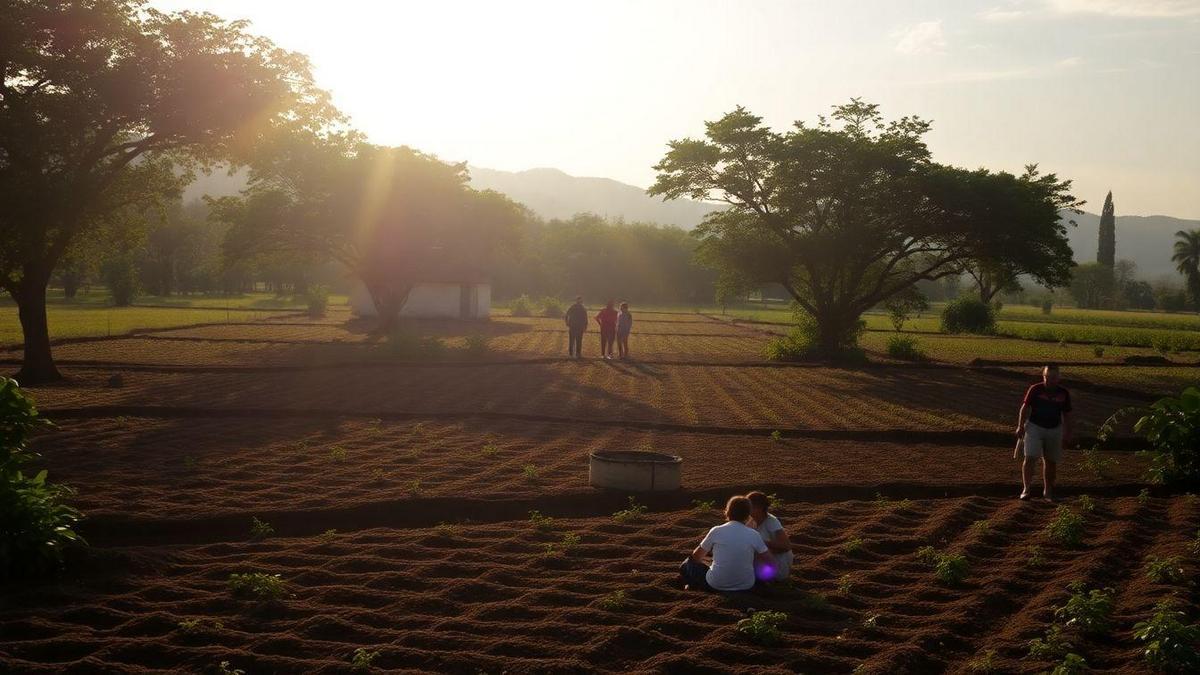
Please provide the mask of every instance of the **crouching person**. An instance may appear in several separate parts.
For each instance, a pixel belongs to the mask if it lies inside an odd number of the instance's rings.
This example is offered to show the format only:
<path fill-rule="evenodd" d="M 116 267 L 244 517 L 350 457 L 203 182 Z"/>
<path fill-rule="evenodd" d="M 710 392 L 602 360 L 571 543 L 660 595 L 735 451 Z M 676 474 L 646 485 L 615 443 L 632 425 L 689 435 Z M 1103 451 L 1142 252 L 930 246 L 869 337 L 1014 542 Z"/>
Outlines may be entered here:
<path fill-rule="evenodd" d="M 729 498 L 725 511 L 727 522 L 711 529 L 679 569 L 686 588 L 727 592 L 744 591 L 753 588 L 756 582 L 755 566 L 767 566 L 774 568 L 776 563 L 759 533 L 747 524 L 751 515 L 751 501 L 742 495 Z M 705 563 L 705 559 L 711 555 L 711 566 Z"/>
<path fill-rule="evenodd" d="M 746 495 L 751 504 L 751 524 L 767 546 L 774 558 L 774 567 L 760 563 L 756 565 L 756 574 L 760 582 L 770 582 L 781 581 L 789 578 L 794 556 L 788 536 L 778 518 L 773 514 L 769 513 L 770 501 L 767 495 L 757 490 Z"/>

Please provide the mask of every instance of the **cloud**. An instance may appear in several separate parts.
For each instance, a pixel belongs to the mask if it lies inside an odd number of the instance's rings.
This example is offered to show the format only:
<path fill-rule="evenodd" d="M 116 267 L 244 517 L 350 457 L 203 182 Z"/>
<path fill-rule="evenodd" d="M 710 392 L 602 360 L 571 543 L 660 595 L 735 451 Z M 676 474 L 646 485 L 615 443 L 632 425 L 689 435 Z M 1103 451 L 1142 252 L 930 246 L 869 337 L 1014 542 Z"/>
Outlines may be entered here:
<path fill-rule="evenodd" d="M 906 84 L 922 86 L 972 83 L 1034 79 L 1052 77 L 1062 75 L 1066 71 L 1082 66 L 1085 62 L 1083 58 L 1074 56 L 1053 63 L 1027 67 L 999 70 L 988 70 L 962 71 L 931 80 L 911 81 Z"/>
<path fill-rule="evenodd" d="M 1200 16 L 1200 1 L 1196 0 L 1009 0 L 1003 4 L 981 12 L 980 17 L 987 21 L 1004 22 L 1037 17 L 1057 18 L 1080 15 L 1093 15 L 1120 18 L 1175 18 Z"/>
<path fill-rule="evenodd" d="M 1083 57 L 1073 56 L 1059 61 L 1055 64 L 1055 68 L 1073 68 L 1082 65 L 1084 61 Z"/>
<path fill-rule="evenodd" d="M 944 53 L 946 44 L 941 20 L 922 22 L 892 34 L 898 41 L 895 48 L 898 53 L 913 55 L 936 53 Z"/>

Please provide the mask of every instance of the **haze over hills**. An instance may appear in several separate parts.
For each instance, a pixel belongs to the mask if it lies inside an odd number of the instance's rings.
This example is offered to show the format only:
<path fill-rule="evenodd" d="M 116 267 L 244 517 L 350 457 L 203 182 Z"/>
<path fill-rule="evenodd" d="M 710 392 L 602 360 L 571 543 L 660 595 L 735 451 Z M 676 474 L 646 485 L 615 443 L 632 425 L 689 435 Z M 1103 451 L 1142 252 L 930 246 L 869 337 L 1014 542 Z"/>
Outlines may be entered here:
<path fill-rule="evenodd" d="M 479 167 L 470 167 L 473 188 L 496 190 L 525 205 L 544 218 L 568 218 L 579 212 L 592 212 L 609 218 L 674 225 L 687 229 L 693 229 L 706 214 L 718 209 L 721 205 L 690 200 L 667 201 L 647 195 L 642 188 L 605 178 L 574 177 L 556 169 L 544 168 L 515 172 L 500 171 Z M 1137 262 L 1139 277 L 1150 280 L 1178 277 L 1170 260 L 1175 231 L 1200 228 L 1200 220 L 1188 220 L 1164 216 L 1118 216 L 1116 220 L 1117 259 L 1130 259 Z M 1078 225 L 1068 228 L 1068 236 L 1077 262 L 1095 261 L 1098 242 L 1099 215 L 1084 213 L 1072 216 Z M 235 194 L 246 185 L 244 172 L 230 176 L 223 172 L 216 172 L 208 176 L 200 176 L 185 193 L 185 200 L 195 199 L 204 194 L 219 196 Z"/>

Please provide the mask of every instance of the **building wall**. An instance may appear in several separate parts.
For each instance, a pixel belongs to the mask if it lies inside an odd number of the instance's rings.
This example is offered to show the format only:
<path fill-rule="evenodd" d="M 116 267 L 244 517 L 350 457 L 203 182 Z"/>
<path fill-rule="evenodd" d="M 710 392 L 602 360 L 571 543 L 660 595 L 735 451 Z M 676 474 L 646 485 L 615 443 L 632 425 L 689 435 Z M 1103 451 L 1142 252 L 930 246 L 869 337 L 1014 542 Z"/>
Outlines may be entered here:
<path fill-rule="evenodd" d="M 460 318 L 485 319 L 490 317 L 490 284 L 467 284 L 474 296 L 470 305 L 471 315 L 462 316 L 462 284 L 427 283 L 419 285 L 413 289 L 400 316 L 404 318 Z M 351 294 L 350 301 L 352 310 L 356 315 L 370 317 L 377 315 L 366 287 L 359 283 Z"/>

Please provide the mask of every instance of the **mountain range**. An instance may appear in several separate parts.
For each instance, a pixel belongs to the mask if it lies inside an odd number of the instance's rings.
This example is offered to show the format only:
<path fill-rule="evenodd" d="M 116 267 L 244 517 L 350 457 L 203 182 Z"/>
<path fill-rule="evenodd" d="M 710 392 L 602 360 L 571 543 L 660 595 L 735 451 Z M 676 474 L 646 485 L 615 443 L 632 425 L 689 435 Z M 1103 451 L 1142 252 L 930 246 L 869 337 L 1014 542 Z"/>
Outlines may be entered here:
<path fill-rule="evenodd" d="M 722 207 L 717 204 L 683 199 L 668 201 L 647 195 L 642 188 L 606 178 L 575 177 L 553 168 L 539 168 L 516 172 L 502 171 L 473 166 L 469 168 L 473 188 L 496 190 L 525 205 L 544 218 L 568 218 L 577 213 L 589 212 L 610 218 L 636 222 L 651 222 L 691 229 L 701 222 L 705 215 Z M 1118 215 L 1116 219 L 1117 259 L 1132 259 L 1138 266 L 1138 276 L 1149 280 L 1178 277 L 1170 260 L 1175 231 L 1200 229 L 1200 220 L 1186 220 L 1162 215 L 1144 216 Z M 1068 236 L 1077 262 L 1095 261 L 1098 244 L 1099 216 L 1091 213 L 1063 214 L 1078 224 L 1068 228 Z M 245 174 L 216 172 L 208 176 L 200 176 L 185 193 L 185 200 L 195 199 L 204 194 L 219 196 L 235 194 L 245 186 Z"/>

